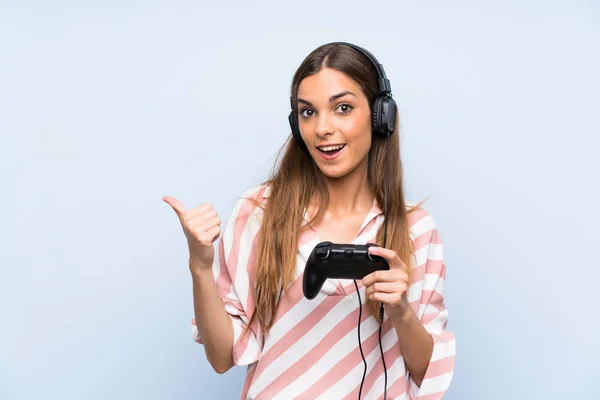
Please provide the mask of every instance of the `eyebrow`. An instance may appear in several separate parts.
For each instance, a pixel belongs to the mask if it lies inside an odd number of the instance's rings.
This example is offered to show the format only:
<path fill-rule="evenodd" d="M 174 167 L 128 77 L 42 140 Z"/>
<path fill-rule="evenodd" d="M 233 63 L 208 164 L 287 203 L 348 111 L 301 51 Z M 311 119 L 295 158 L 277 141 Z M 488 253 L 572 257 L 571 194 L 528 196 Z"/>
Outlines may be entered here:
<path fill-rule="evenodd" d="M 331 96 L 329 100 L 330 103 L 342 97 L 347 95 L 351 95 L 356 96 L 351 91 L 347 90 Z M 307 105 L 313 107 L 312 103 L 306 100 L 299 98 L 297 100 L 298 103 L 302 103 Z"/>

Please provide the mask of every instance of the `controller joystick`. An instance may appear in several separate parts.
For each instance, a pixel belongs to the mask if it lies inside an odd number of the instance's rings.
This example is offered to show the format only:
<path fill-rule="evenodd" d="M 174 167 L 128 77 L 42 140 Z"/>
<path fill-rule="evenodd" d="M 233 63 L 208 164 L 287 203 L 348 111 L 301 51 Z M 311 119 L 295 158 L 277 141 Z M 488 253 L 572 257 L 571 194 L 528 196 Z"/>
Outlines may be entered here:
<path fill-rule="evenodd" d="M 369 259 L 373 262 L 377 263 L 382 262 L 380 261 L 384 259 L 380 256 L 367 252 L 367 255 Z"/>
<path fill-rule="evenodd" d="M 367 275 L 377 270 L 390 270 L 389 265 L 385 259 L 379 256 L 370 254 L 367 248 L 379 245 L 371 243 L 365 245 L 347 244 L 337 244 L 327 241 L 317 244 L 311 253 L 307 261 L 304 272 L 303 281 L 303 292 L 305 297 L 309 299 L 315 298 L 322 287 L 326 279 L 330 278 L 337 279 L 362 279 Z"/>
<path fill-rule="evenodd" d="M 328 258 L 330 254 L 330 246 L 333 244 L 330 242 L 322 242 L 315 246 L 314 252 L 316 257 L 323 260 Z"/>

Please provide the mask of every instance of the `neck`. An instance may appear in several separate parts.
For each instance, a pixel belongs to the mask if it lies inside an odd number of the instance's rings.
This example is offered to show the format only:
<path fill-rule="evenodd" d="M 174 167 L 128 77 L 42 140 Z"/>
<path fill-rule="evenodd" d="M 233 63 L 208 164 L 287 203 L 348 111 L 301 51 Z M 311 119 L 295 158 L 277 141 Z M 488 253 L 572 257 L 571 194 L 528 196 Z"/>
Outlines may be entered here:
<path fill-rule="evenodd" d="M 366 159 L 350 173 L 344 177 L 332 179 L 333 178 L 326 178 L 329 196 L 328 210 L 332 215 L 341 216 L 366 212 L 371 209 L 374 197 L 368 182 L 368 160 Z"/>

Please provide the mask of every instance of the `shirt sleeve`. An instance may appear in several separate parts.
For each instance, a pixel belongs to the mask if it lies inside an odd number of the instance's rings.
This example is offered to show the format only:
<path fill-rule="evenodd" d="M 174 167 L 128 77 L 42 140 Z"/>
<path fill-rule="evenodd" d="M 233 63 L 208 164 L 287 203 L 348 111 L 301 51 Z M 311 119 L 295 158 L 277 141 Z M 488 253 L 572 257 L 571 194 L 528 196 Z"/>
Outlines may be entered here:
<path fill-rule="evenodd" d="M 420 223 L 422 229 L 426 230 L 428 244 L 416 251 L 426 253 L 424 272 L 421 272 L 422 282 L 417 286 L 419 302 L 417 315 L 432 338 L 434 345 L 433 352 L 423 380 L 419 387 L 409 374 L 408 381 L 410 398 L 417 400 L 434 400 L 441 399 L 449 388 L 454 373 L 456 349 L 454 333 L 446 329 L 448 318 L 448 311 L 444 303 L 444 287 L 446 275 L 446 267 L 443 255 L 442 243 L 439 232 L 432 217 L 428 214 Z"/>
<path fill-rule="evenodd" d="M 229 315 L 233 325 L 234 334 L 232 354 L 234 365 L 246 365 L 254 363 L 259 359 L 263 345 L 263 338 L 257 320 L 248 328 L 248 324 L 255 307 L 253 286 L 254 281 L 249 271 L 254 269 L 255 252 L 254 243 L 254 238 L 258 231 L 259 225 L 256 210 L 260 210 L 246 197 L 252 193 L 247 192 L 235 203 L 233 211 L 218 241 L 218 248 L 213 265 L 213 274 L 217 287 L 218 293 L 226 311 Z M 203 344 L 194 318 L 192 318 L 192 336 L 197 343 Z"/>

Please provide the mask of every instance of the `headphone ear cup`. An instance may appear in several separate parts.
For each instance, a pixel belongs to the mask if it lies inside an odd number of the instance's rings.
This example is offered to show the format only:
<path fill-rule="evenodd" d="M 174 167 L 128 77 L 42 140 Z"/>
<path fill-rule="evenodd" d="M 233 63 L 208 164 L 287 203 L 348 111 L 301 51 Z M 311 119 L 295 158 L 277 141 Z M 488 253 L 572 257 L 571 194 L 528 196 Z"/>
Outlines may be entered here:
<path fill-rule="evenodd" d="M 394 99 L 390 97 L 377 97 L 374 102 L 372 112 L 372 127 L 374 134 L 385 136 L 388 137 L 394 133 L 396 125 L 396 121 L 397 107 Z"/>
<path fill-rule="evenodd" d="M 372 130 L 374 135 L 379 135 L 383 134 L 382 129 L 381 117 L 382 111 L 381 113 L 382 97 L 377 97 L 374 101 L 372 108 Z"/>
<path fill-rule="evenodd" d="M 288 118 L 293 137 L 294 137 L 298 144 L 302 144 L 303 142 L 298 125 L 297 114 L 292 110 L 289 115 Z"/>
<path fill-rule="evenodd" d="M 392 97 L 388 97 L 383 99 L 381 106 L 381 113 L 380 113 L 382 133 L 387 136 L 391 136 L 394 132 L 396 128 L 397 118 L 397 106 L 395 101 Z"/>

